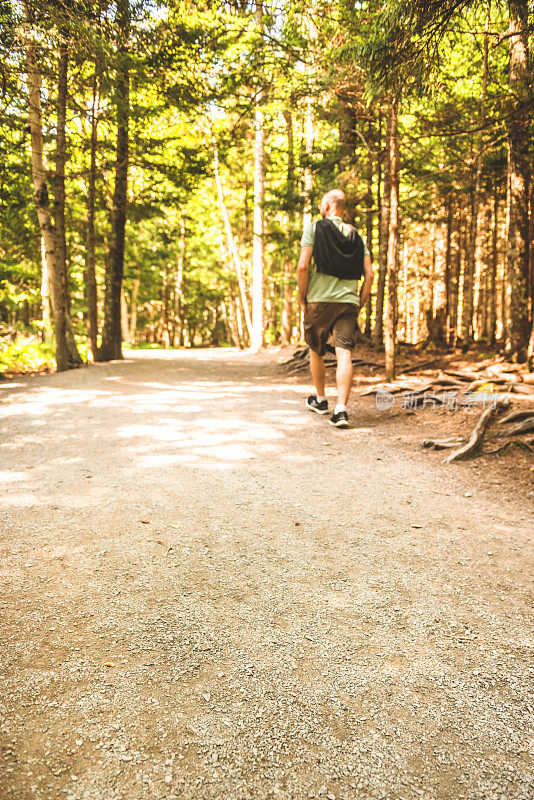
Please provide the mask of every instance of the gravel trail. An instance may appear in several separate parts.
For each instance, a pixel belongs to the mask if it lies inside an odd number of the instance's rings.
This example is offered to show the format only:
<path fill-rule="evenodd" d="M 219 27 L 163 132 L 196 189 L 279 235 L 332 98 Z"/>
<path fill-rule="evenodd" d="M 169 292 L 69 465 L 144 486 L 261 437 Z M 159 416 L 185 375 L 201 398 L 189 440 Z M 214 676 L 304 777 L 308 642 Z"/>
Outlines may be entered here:
<path fill-rule="evenodd" d="M 270 353 L 255 357 L 230 350 L 128 353 L 124 362 L 0 383 L 0 518 L 2 594 L 0 601 L 0 799 L 7 800 L 238 800 L 274 798 L 281 800 L 531 800 L 534 796 L 533 511 L 466 483 L 461 465 L 439 465 L 391 440 L 356 408 L 351 431 L 337 430 L 303 408 L 309 388 L 284 377 Z"/>

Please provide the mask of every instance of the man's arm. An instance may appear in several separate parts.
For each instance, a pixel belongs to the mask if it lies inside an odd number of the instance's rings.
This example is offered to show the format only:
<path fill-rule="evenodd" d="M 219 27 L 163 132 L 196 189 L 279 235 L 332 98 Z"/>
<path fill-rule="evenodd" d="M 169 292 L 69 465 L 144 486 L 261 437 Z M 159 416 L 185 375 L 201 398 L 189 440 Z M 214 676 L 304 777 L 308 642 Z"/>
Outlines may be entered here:
<path fill-rule="evenodd" d="M 364 280 L 361 287 L 359 299 L 360 303 L 360 310 L 364 307 L 371 293 L 374 277 L 374 272 L 373 270 L 370 256 L 366 255 L 364 258 Z"/>
<path fill-rule="evenodd" d="M 307 294 L 309 279 L 309 268 L 313 252 L 313 246 L 302 246 L 297 266 L 297 282 L 299 297 L 299 302 L 302 309 L 304 312 L 307 302 Z"/>

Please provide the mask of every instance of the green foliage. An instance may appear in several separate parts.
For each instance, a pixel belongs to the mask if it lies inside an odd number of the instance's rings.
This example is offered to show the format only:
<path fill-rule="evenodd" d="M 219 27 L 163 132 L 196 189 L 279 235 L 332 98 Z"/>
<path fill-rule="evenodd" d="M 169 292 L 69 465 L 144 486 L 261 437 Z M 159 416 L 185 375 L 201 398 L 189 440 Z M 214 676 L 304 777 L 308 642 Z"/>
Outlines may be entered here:
<path fill-rule="evenodd" d="M 35 337 L 19 337 L 15 343 L 0 342 L 0 377 L 15 374 L 51 371 L 55 365 L 55 345 L 50 342 L 41 342 Z"/>
<path fill-rule="evenodd" d="M 418 238 L 422 225 L 441 224 L 449 201 L 467 209 L 472 195 L 477 152 L 482 154 L 482 190 L 504 197 L 506 169 L 506 116 L 509 110 L 507 43 L 496 40 L 508 30 L 506 5 L 492 3 L 490 23 L 491 42 L 485 102 L 481 105 L 486 4 L 471 0 L 336 0 L 264 2 L 264 33 L 257 30 L 253 2 L 193 2 L 189 0 L 131 1 L 132 33 L 127 55 L 131 75 L 128 220 L 124 272 L 124 292 L 127 308 L 136 303 L 138 343 L 155 345 L 182 323 L 186 343 L 227 343 L 233 299 L 240 294 L 224 231 L 214 177 L 212 134 L 217 146 L 225 201 L 243 270 L 249 302 L 252 254 L 254 117 L 258 88 L 264 88 L 267 176 L 265 215 L 267 341 L 278 342 L 287 259 L 296 260 L 305 210 L 310 200 L 314 216 L 321 194 L 337 185 L 348 194 L 351 218 L 362 233 L 366 229 L 369 188 L 375 253 L 378 235 L 377 192 L 385 170 L 385 112 L 392 93 L 400 93 L 401 227 L 404 238 Z M 86 230 L 91 108 L 96 96 L 97 134 L 95 245 L 100 318 L 104 291 L 104 270 L 110 246 L 116 132 L 114 76 L 119 59 L 113 4 L 55 2 L 32 4 L 41 71 L 45 154 L 51 184 L 54 168 L 55 83 L 58 35 L 67 36 L 70 55 L 67 182 L 67 237 L 72 317 L 75 331 L 84 342 L 87 329 Z M 22 6 L 0 0 L 0 80 L 1 84 L 0 159 L 6 168 L 0 172 L 0 318 L 9 328 L 30 331 L 40 315 L 41 251 L 33 199 L 24 61 L 19 15 Z M 311 109 L 314 127 L 313 148 L 310 153 L 305 126 Z M 305 174 L 313 177 L 311 197 L 306 196 Z M 289 291 L 295 293 L 294 269 L 289 279 Z M 181 231 L 185 220 L 185 250 Z"/>

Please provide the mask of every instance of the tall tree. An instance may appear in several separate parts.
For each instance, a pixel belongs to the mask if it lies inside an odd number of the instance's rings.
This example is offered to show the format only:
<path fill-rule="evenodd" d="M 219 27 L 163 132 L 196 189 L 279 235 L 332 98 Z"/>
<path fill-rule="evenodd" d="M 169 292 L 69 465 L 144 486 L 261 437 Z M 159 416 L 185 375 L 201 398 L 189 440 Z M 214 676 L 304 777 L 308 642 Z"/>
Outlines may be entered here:
<path fill-rule="evenodd" d="M 69 351 L 67 340 L 67 312 L 63 287 L 63 278 L 58 253 L 58 247 L 54 222 L 50 205 L 48 181 L 44 164 L 43 147 L 41 92 L 41 72 L 38 66 L 36 44 L 37 32 L 35 26 L 34 11 L 30 3 L 25 2 L 25 19 L 24 44 L 26 55 L 26 76 L 28 92 L 28 116 L 31 140 L 31 162 L 35 204 L 44 254 L 43 261 L 47 269 L 51 285 L 51 295 L 56 345 L 56 367 L 59 372 L 70 367 Z"/>
<path fill-rule="evenodd" d="M 391 183 L 391 172 L 390 153 L 391 131 L 392 117 L 388 111 L 386 125 L 386 139 L 383 159 L 380 155 L 379 167 L 383 173 L 383 180 L 378 183 L 382 185 L 382 195 L 380 204 L 379 227 L 378 260 L 378 276 L 376 293 L 375 316 L 375 324 L 373 334 L 373 342 L 375 347 L 381 347 L 383 343 L 383 324 L 385 291 L 387 271 L 388 236 L 390 221 Z"/>
<path fill-rule="evenodd" d="M 129 60 L 129 44 L 131 21 L 130 0 L 117 0 L 116 15 L 117 37 L 117 59 L 115 93 L 117 125 L 115 168 L 115 182 L 113 200 L 111 242 L 108 263 L 106 269 L 106 284 L 104 306 L 104 321 L 101 346 L 98 353 L 99 360 L 104 361 L 122 358 L 121 307 L 121 293 L 124 267 L 125 235 L 127 212 L 127 199 L 129 143 L 130 89 Z"/>
<path fill-rule="evenodd" d="M 294 143 L 293 118 L 292 112 L 287 109 L 283 112 L 286 125 L 287 139 L 287 168 L 285 204 L 287 211 L 285 218 L 288 236 L 291 234 L 293 225 L 293 215 L 290 210 L 294 202 L 295 186 Z M 292 294 L 291 279 L 294 260 L 290 249 L 284 255 L 283 299 L 281 333 L 281 343 L 284 347 L 290 343 L 292 326 Z"/>
<path fill-rule="evenodd" d="M 95 60 L 92 82 L 92 91 L 90 113 L 90 138 L 89 143 L 90 159 L 87 183 L 87 211 L 86 234 L 86 262 L 85 279 L 87 299 L 88 332 L 90 356 L 95 361 L 98 356 L 98 319 L 97 308 L 98 294 L 96 277 L 95 236 L 95 201 L 97 165 L 96 161 L 98 136 L 99 71 Z"/>
<path fill-rule="evenodd" d="M 509 0 L 509 52 L 510 56 L 509 79 L 510 94 L 514 101 L 514 106 L 508 120 L 509 179 L 510 183 L 510 202 L 507 257 L 508 279 L 510 283 L 511 321 L 509 348 L 511 354 L 521 359 L 525 357 L 530 333 L 528 318 L 529 224 L 530 138 L 528 134 L 529 120 L 528 107 L 529 93 L 528 46 L 528 0 Z"/>
<path fill-rule="evenodd" d="M 265 92 L 263 71 L 260 66 L 260 72 L 258 78 L 259 83 L 256 95 L 255 118 L 254 177 L 253 252 L 252 279 L 253 283 L 252 292 L 252 326 L 251 349 L 256 352 L 264 346 L 264 283 L 265 279 L 264 264 L 264 227 L 265 221 L 264 212 L 265 190 L 265 125 L 263 104 L 265 99 Z M 256 0 L 255 17 L 259 37 L 263 40 L 264 28 L 263 0 Z"/>
<path fill-rule="evenodd" d="M 386 379 L 391 380 L 395 377 L 396 363 L 396 335 L 397 313 L 397 269 L 399 234 L 399 154 L 398 131 L 398 99 L 394 98 L 391 103 L 389 111 L 390 118 L 388 147 L 389 151 L 390 191 L 389 216 L 389 229 L 387 253 L 387 299 L 385 333 L 385 363 Z"/>
<path fill-rule="evenodd" d="M 66 116 L 69 54 L 68 35 L 66 27 L 62 24 L 59 28 L 57 93 L 56 108 L 56 142 L 54 184 L 54 214 L 55 222 L 56 254 L 59 286 L 61 295 L 61 305 L 64 309 L 66 329 L 65 333 L 70 365 L 82 364 L 82 360 L 77 348 L 70 320 L 70 304 L 65 215 L 65 167 L 67 158 L 66 147 Z"/>

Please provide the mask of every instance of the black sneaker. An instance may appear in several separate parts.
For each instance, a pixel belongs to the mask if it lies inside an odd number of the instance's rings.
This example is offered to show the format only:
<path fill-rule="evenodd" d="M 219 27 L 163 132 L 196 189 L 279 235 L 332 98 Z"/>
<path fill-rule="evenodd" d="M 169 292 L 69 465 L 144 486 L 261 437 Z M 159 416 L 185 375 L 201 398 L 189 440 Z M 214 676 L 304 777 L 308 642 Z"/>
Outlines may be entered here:
<path fill-rule="evenodd" d="M 323 415 L 328 413 L 328 402 L 326 399 L 320 402 L 318 402 L 316 395 L 312 395 L 307 398 L 306 404 L 309 409 L 319 414 Z"/>
<path fill-rule="evenodd" d="M 332 414 L 331 418 L 330 418 L 329 422 L 333 425 L 340 428 L 345 428 L 349 427 L 348 419 L 348 415 L 346 411 L 340 411 L 340 412 Z"/>

